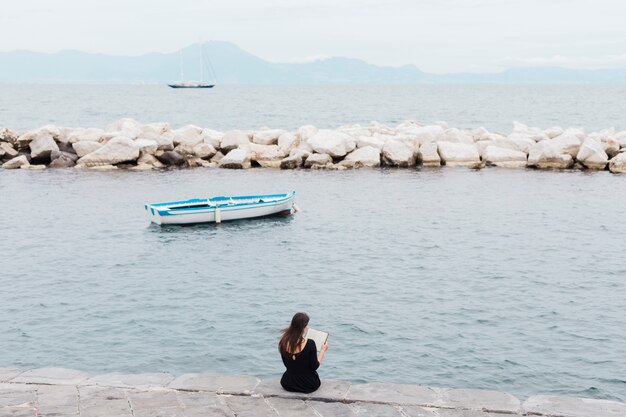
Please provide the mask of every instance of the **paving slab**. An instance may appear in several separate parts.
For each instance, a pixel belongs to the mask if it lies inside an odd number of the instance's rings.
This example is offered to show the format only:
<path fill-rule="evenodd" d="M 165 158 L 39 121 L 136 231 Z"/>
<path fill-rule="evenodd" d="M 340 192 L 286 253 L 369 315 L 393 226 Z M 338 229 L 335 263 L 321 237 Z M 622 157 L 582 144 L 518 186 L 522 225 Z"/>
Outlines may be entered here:
<path fill-rule="evenodd" d="M 353 409 L 357 417 L 404 417 L 397 406 L 393 406 L 388 404 L 364 403 L 358 402 L 350 405 Z"/>
<path fill-rule="evenodd" d="M 177 393 L 172 390 L 151 390 L 149 391 L 128 391 L 127 394 L 132 408 L 135 413 L 139 410 L 161 408 L 183 408 L 179 401 Z"/>
<path fill-rule="evenodd" d="M 40 368 L 26 371 L 11 380 L 11 382 L 20 383 L 58 385 L 76 385 L 86 380 L 89 376 L 88 374 L 77 370 L 62 368 Z"/>
<path fill-rule="evenodd" d="M 0 407 L 16 407 L 21 406 L 26 407 L 35 405 L 37 400 L 36 393 L 36 387 L 20 385 L 12 386 L 3 384 L 0 388 Z"/>
<path fill-rule="evenodd" d="M 314 409 L 320 416 L 325 417 L 356 417 L 356 414 L 353 408 L 346 404 L 339 402 L 310 401 L 309 401 L 308 400 L 308 405 Z"/>
<path fill-rule="evenodd" d="M 420 407 L 418 406 L 401 406 L 402 413 L 409 417 L 441 417 L 440 410 L 442 409 Z M 451 411 L 456 411 L 455 409 Z"/>
<path fill-rule="evenodd" d="M 579 398 L 562 397 L 558 396 L 536 395 L 529 398 L 524 402 L 523 407 L 525 411 L 529 414 L 545 415 L 561 417 L 622 417 L 626 416 L 626 403 L 622 403 L 606 400 Z"/>
<path fill-rule="evenodd" d="M 0 368 L 0 383 L 3 382 L 7 382 L 18 376 L 25 371 L 15 368 Z"/>
<path fill-rule="evenodd" d="M 280 417 L 319 417 L 313 408 L 303 401 L 299 399 L 290 399 L 274 397 L 266 399 L 266 401 Z"/>
<path fill-rule="evenodd" d="M 324 380 L 318 390 L 313 393 L 308 394 L 289 392 L 283 389 L 279 380 L 270 379 L 268 380 L 262 380 L 254 390 L 253 394 L 259 394 L 265 397 L 297 398 L 305 400 L 309 399 L 341 401 L 345 398 L 351 386 L 350 382 L 333 380 Z"/>
<path fill-rule="evenodd" d="M 177 394 L 179 401 L 182 405 L 185 412 L 186 417 L 215 417 L 234 417 L 234 414 L 227 405 L 224 397 L 215 393 L 205 392 L 194 392 L 178 391 Z"/>
<path fill-rule="evenodd" d="M 0 416 L 5 417 L 32 417 L 36 415 L 34 406 L 30 408 L 20 407 L 0 407 Z"/>
<path fill-rule="evenodd" d="M 95 385 L 115 387 L 134 388 L 166 387 L 171 382 L 174 380 L 174 376 L 168 373 L 153 373 L 135 374 L 113 373 L 109 373 L 107 374 L 99 375 L 89 378 L 82 383 L 82 385 Z"/>
<path fill-rule="evenodd" d="M 39 406 L 39 410 L 46 413 L 46 409 L 60 407 L 72 407 L 77 410 L 78 408 L 78 391 L 76 386 L 68 386 L 62 385 L 58 386 L 54 385 L 41 385 L 37 387 L 37 398 Z"/>
<path fill-rule="evenodd" d="M 231 395 L 225 396 L 225 400 L 228 406 L 234 413 L 238 417 L 277 417 L 276 412 L 266 403 L 265 399 L 259 396 L 242 396 Z"/>
<path fill-rule="evenodd" d="M 422 405 L 426 406 L 433 405 L 440 401 L 440 389 L 436 388 L 422 386 L 401 384 L 377 383 L 369 383 L 367 384 L 355 384 L 350 387 L 346 399 L 350 401 L 358 401 L 388 403 L 411 405 Z"/>
<path fill-rule="evenodd" d="M 184 411 L 179 408 L 164 408 L 162 409 L 156 408 L 152 409 L 145 409 L 137 411 L 134 411 L 134 417 L 186 417 Z"/>
<path fill-rule="evenodd" d="M 49 407 L 43 410 L 39 409 L 36 415 L 38 417 L 79 417 L 79 413 L 78 409 L 74 407 L 62 406 L 56 407 Z"/>
<path fill-rule="evenodd" d="M 510 394 L 504 392 L 487 390 L 467 389 L 444 389 L 439 400 L 435 405 L 446 408 L 450 408 L 467 409 L 480 411 L 504 413 L 521 413 L 521 404 L 520 400 Z"/>
<path fill-rule="evenodd" d="M 250 394 L 260 382 L 258 378 L 243 376 L 233 376 L 208 373 L 200 374 L 185 374 L 178 377 L 171 382 L 168 387 L 173 389 L 195 391 L 209 391 L 222 393 L 245 394 Z"/>

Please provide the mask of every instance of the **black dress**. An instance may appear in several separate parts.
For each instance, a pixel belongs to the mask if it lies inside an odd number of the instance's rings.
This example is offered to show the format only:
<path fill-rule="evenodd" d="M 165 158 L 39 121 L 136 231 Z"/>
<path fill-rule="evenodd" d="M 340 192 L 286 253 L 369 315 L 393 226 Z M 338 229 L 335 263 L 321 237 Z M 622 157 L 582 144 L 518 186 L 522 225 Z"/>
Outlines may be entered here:
<path fill-rule="evenodd" d="M 287 368 L 280 381 L 283 388 L 288 391 L 295 392 L 310 393 L 320 388 L 321 382 L 317 371 L 319 364 L 317 357 L 317 351 L 315 343 L 312 339 L 308 339 L 302 351 L 294 355 L 285 352 L 281 352 L 282 361 Z"/>

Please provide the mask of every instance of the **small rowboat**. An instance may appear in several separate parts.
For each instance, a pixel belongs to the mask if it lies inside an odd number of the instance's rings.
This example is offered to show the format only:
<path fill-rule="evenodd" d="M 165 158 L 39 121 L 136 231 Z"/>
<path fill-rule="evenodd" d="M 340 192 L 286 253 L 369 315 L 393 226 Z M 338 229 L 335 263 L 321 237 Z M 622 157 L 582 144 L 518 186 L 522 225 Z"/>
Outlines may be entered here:
<path fill-rule="evenodd" d="M 294 201 L 295 192 L 284 194 L 276 194 L 241 196 L 218 196 L 205 199 L 192 199 L 179 201 L 147 204 L 144 207 L 151 222 L 161 225 L 170 224 L 182 225 L 214 222 L 219 224 L 223 221 L 262 217 L 267 216 L 283 214 L 287 215 L 297 211 Z"/>

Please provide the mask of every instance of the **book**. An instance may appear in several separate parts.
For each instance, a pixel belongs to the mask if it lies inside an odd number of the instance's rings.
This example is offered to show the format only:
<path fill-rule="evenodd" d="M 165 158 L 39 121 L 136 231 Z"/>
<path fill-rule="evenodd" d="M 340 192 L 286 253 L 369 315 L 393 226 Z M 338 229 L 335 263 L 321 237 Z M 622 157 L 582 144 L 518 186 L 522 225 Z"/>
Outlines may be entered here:
<path fill-rule="evenodd" d="M 315 342 L 317 351 L 319 352 L 324 343 L 327 341 L 329 334 L 325 332 L 310 328 L 309 328 L 305 336 L 307 339 L 311 339 Z"/>

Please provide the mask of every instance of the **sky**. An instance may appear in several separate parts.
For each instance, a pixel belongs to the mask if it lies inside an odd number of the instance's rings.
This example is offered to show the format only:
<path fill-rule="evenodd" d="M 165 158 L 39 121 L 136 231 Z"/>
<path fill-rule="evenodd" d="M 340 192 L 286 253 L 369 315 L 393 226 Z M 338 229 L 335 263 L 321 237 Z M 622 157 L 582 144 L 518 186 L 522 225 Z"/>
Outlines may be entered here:
<path fill-rule="evenodd" d="M 0 15 L 0 51 L 23 49 L 50 53 L 65 49 L 121 55 L 138 55 L 150 52 L 172 52 L 200 40 L 229 41 L 264 59 L 275 62 L 301 62 L 333 56 L 358 58 L 374 64 L 395 66 L 413 64 L 424 71 L 436 73 L 461 72 L 496 72 L 510 67 L 529 66 L 560 66 L 570 68 L 626 68 L 626 0 L 279 0 L 35 0 L 2 0 Z"/>

